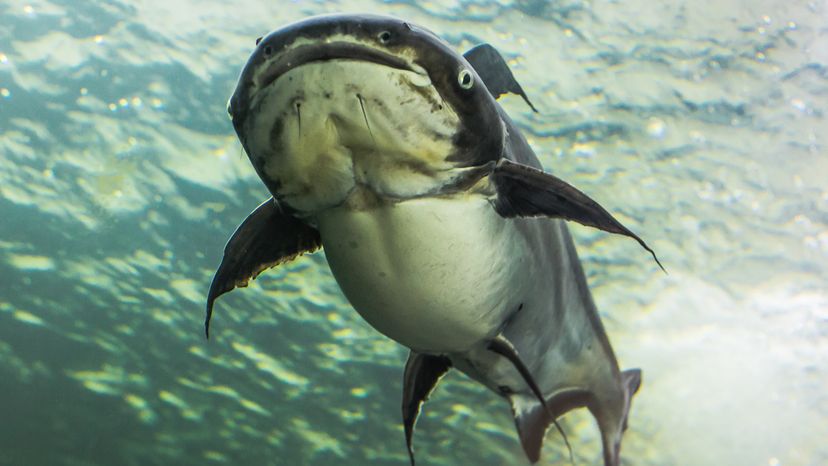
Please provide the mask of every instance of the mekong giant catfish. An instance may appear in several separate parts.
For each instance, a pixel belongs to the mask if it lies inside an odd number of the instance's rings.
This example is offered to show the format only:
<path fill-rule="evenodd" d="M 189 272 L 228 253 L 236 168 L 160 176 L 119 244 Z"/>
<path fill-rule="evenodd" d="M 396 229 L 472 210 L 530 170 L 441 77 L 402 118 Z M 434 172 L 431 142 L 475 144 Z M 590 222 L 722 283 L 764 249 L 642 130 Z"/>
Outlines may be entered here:
<path fill-rule="evenodd" d="M 208 295 L 206 331 L 217 296 L 243 285 L 266 269 L 322 247 L 335 279 L 351 304 L 371 326 L 411 350 L 404 372 L 402 412 L 407 447 L 413 465 L 412 430 L 422 404 L 445 372 L 454 367 L 509 401 L 524 451 L 533 463 L 539 460 L 544 434 L 560 415 L 581 406 L 591 410 L 602 435 L 605 466 L 618 466 L 621 437 L 626 427 L 631 398 L 640 386 L 640 370 L 620 371 L 595 307 L 564 219 L 631 237 L 652 253 L 645 243 L 588 196 L 542 169 L 540 162 L 496 98 L 513 92 L 532 105 L 499 53 L 485 43 L 461 55 L 427 29 L 394 18 L 368 15 L 330 15 L 308 18 L 275 31 L 260 40 L 244 68 L 228 107 L 234 128 L 256 172 L 273 196 L 250 214 L 229 240 Z"/>

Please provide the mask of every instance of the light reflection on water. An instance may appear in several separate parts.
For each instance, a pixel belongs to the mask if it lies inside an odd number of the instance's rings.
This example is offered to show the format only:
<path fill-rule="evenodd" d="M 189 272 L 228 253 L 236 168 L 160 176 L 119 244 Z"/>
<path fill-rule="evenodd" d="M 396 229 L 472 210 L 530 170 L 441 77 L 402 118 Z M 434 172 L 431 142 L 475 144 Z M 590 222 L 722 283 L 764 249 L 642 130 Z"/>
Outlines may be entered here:
<path fill-rule="evenodd" d="M 635 402 L 622 456 L 628 464 L 818 465 L 828 463 L 828 374 L 828 203 L 825 113 L 828 109 L 828 40 L 821 30 L 826 2 L 557 2 L 408 2 L 355 0 L 332 4 L 296 1 L 292 8 L 258 2 L 55 2 L 7 2 L 0 42 L 0 413 L 15 422 L 0 422 L 0 464 L 406 464 L 398 418 L 402 350 L 367 327 L 346 305 L 319 254 L 270 272 L 249 289 L 222 298 L 214 340 L 201 339 L 202 298 L 227 236 L 241 219 L 266 196 L 232 134 L 223 107 L 256 37 L 286 22 L 323 11 L 383 11 L 428 26 L 463 51 L 478 41 L 492 42 L 505 56 L 541 113 L 532 115 L 516 97 L 502 99 L 548 167 L 600 200 L 653 246 L 670 272 L 665 277 L 634 243 L 573 226 L 589 278 L 622 366 L 644 368 L 644 385 Z M 512 464 L 521 455 L 506 405 L 461 376 L 453 376 L 433 395 L 417 432 L 418 456 L 429 464 Z M 598 464 L 596 436 L 589 417 L 580 412 L 565 419 L 580 464 Z M 544 462 L 566 461 L 559 437 L 549 433 Z"/>

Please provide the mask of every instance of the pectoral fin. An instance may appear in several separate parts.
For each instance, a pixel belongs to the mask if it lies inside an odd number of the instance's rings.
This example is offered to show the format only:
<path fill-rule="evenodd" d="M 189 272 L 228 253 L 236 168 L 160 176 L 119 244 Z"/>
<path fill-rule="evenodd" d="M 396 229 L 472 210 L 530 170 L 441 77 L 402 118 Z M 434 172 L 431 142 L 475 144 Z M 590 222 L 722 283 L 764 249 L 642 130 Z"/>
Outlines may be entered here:
<path fill-rule="evenodd" d="M 246 218 L 233 234 L 225 247 L 222 261 L 214 276 L 208 293 L 205 324 L 205 334 L 209 339 L 209 326 L 215 300 L 223 294 L 237 287 L 244 287 L 266 269 L 291 260 L 304 253 L 314 251 L 322 245 L 318 231 L 283 211 L 274 199 L 270 199 L 259 206 Z"/>
<path fill-rule="evenodd" d="M 653 250 L 637 235 L 625 227 L 595 201 L 571 185 L 544 171 L 501 158 L 491 175 L 497 189 L 497 198 L 494 204 L 496 211 L 505 218 L 543 216 L 573 221 L 611 233 L 620 234 L 634 239 L 645 249 L 650 252 L 660 268 L 664 269 Z"/>
<path fill-rule="evenodd" d="M 467 51 L 464 55 L 466 59 L 474 68 L 485 84 L 490 93 L 497 99 L 502 95 L 506 93 L 512 93 L 521 96 L 534 112 L 538 111 L 531 102 L 525 92 L 515 78 L 504 59 L 496 49 L 489 44 L 483 43 Z"/>
<path fill-rule="evenodd" d="M 412 466 L 416 465 L 413 450 L 413 430 L 422 405 L 427 399 L 439 381 L 451 367 L 451 361 L 445 357 L 422 354 L 411 351 L 404 370 L 404 379 L 402 409 L 403 421 L 407 446 Z"/>

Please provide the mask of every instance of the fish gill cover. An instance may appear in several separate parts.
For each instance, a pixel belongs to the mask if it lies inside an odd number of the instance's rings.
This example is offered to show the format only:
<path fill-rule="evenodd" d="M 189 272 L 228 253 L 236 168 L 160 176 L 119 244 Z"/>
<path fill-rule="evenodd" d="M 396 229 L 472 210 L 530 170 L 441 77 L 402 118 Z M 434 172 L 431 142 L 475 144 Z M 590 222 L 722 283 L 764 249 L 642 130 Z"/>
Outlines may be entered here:
<path fill-rule="evenodd" d="M 828 153 L 825 128 L 828 105 L 828 37 L 823 30 L 827 3 L 707 1 L 468 1 L 424 2 L 402 1 L 281 2 L 157 1 L 9 1 L 0 5 L 0 427 L 0 465 L 249 465 L 406 464 L 398 407 L 404 350 L 369 328 L 347 304 L 318 253 L 266 273 L 245 292 L 226 296 L 221 324 L 207 343 L 201 331 L 204 295 L 228 231 L 267 196 L 245 158 L 226 118 L 225 102 L 257 36 L 307 15 L 337 11 L 377 11 L 428 26 L 461 51 L 486 41 L 502 51 L 540 113 L 533 114 L 515 97 L 503 101 L 546 165 L 606 203 L 655 248 L 671 273 L 666 278 L 640 258 L 634 244 L 576 226 L 573 233 L 618 358 L 645 368 L 646 388 L 637 396 L 624 446 L 625 465 L 819 465 L 828 463 L 828 345 Z M 418 428 L 418 454 L 423 464 L 512 464 L 523 461 L 508 409 L 499 399 L 456 373 L 435 391 Z M 585 412 L 563 418 L 578 464 L 599 464 L 597 430 Z M 543 464 L 567 464 L 562 440 L 550 431 Z"/>

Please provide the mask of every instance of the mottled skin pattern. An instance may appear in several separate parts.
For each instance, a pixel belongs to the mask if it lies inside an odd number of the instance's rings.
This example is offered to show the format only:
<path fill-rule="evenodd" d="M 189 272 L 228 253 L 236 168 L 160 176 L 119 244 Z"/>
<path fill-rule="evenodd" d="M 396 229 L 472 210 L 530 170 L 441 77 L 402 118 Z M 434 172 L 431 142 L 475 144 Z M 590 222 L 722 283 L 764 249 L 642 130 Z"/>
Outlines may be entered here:
<path fill-rule="evenodd" d="M 333 15 L 311 18 L 278 30 L 261 39 L 245 67 L 228 107 L 236 131 L 255 169 L 274 197 L 274 207 L 261 207 L 234 232 L 208 297 L 208 317 L 216 298 L 264 269 L 321 245 L 340 287 L 358 312 L 377 329 L 413 350 L 404 373 L 403 418 L 411 461 L 413 427 L 421 405 L 441 377 L 453 366 L 510 401 L 523 447 L 531 462 L 538 461 L 545 432 L 558 416 L 578 407 L 587 407 L 595 417 L 603 439 L 605 466 L 618 466 L 620 446 L 631 398 L 640 385 L 640 370 L 620 372 L 594 304 L 564 218 L 641 240 L 586 195 L 542 170 L 540 163 L 518 129 L 494 99 L 507 91 L 518 94 L 531 104 L 498 53 L 488 46 L 477 47 L 462 57 L 429 31 L 396 19 L 376 16 Z"/>

